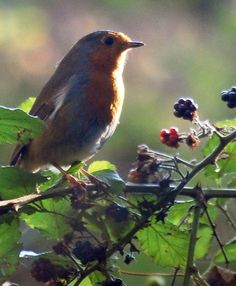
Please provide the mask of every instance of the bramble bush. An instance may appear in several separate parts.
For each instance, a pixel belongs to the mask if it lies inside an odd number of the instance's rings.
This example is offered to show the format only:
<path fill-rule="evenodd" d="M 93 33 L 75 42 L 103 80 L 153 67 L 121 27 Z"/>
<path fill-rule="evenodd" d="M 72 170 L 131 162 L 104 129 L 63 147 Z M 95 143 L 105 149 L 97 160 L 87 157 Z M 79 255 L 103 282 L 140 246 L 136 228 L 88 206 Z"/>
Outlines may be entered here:
<path fill-rule="evenodd" d="M 217 285 L 236 285 L 236 272 L 230 271 L 231 263 L 236 261 L 236 241 L 234 237 L 224 245 L 215 223 L 218 213 L 222 211 L 229 223 L 225 228 L 232 227 L 236 232 L 236 225 L 226 208 L 231 198 L 236 198 L 236 118 L 215 123 L 199 118 L 197 104 L 191 99 L 180 98 L 174 105 L 174 115 L 181 120 L 189 120 L 193 124 L 189 131 L 183 132 L 174 127 L 160 131 L 160 141 L 173 149 L 183 144 L 192 149 L 193 159 L 188 161 L 179 156 L 161 153 L 144 145 L 138 146 L 136 161 L 129 173 L 127 183 L 120 177 L 114 165 L 106 161 L 95 161 L 89 165 L 87 171 L 101 180 L 106 184 L 95 184 L 81 173 L 82 164 L 75 164 L 66 171 L 84 182 L 84 184 L 73 186 L 68 183 L 61 173 L 51 170 L 45 170 L 35 173 L 29 173 L 18 167 L 0 166 L 0 282 L 10 281 L 19 264 L 26 259 L 32 262 L 29 272 L 36 280 L 46 286 L 75 285 L 89 286 L 93 285 L 110 286 L 120 286 L 125 285 L 121 278 L 121 273 L 126 274 L 117 263 L 131 264 L 135 260 L 139 264 L 139 255 L 143 254 L 152 258 L 154 264 L 167 269 L 165 275 L 173 276 L 171 285 L 175 285 L 178 274 L 183 277 L 183 285 Z M 44 125 L 42 121 L 27 114 L 34 100 L 30 98 L 17 109 L 0 107 L 0 143 L 9 144 L 26 144 L 34 137 L 39 135 Z M 39 254 L 35 249 L 24 251 L 22 244 L 21 220 L 30 228 L 35 229 L 53 246 L 47 251 Z M 236 87 L 222 93 L 222 100 L 226 102 L 229 108 L 236 108 Z M 198 262 L 207 256 L 209 269 L 203 274 L 198 270 Z M 194 158 L 195 148 L 202 148 L 202 157 L 198 162 Z M 210 252 L 213 238 L 217 241 L 218 251 Z M 143 275 L 137 272 L 132 275 Z"/>

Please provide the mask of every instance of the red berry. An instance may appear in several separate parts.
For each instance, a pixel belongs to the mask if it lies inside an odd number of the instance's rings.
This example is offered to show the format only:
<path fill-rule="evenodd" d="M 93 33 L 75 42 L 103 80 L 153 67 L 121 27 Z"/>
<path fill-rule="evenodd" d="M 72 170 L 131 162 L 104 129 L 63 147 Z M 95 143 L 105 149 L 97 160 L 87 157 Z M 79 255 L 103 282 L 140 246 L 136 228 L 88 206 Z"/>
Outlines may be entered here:
<path fill-rule="evenodd" d="M 162 129 L 160 133 L 161 138 L 162 137 L 164 137 L 168 134 L 168 130 L 166 129 Z"/>
<path fill-rule="evenodd" d="M 178 129 L 177 129 L 173 127 L 171 129 L 170 127 L 169 134 L 172 135 L 177 135 L 178 133 Z"/>

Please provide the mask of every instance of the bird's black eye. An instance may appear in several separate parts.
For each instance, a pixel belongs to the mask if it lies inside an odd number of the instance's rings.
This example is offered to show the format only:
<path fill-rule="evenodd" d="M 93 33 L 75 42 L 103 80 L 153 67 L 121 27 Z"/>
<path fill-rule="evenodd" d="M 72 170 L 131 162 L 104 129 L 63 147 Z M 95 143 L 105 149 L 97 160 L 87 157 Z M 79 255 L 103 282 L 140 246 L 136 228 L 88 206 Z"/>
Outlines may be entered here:
<path fill-rule="evenodd" d="M 114 39 L 113 38 L 108 36 L 108 38 L 107 36 L 104 40 L 104 43 L 109 46 L 113 44 L 114 43 Z"/>

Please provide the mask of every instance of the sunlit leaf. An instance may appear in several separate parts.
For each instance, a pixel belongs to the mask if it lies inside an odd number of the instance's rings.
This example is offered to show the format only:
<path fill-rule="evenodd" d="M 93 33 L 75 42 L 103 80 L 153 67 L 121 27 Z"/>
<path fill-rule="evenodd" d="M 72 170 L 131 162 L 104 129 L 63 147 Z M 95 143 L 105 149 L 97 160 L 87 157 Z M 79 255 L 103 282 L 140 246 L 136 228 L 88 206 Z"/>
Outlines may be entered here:
<path fill-rule="evenodd" d="M 197 235 L 198 240 L 197 241 L 195 251 L 195 257 L 196 259 L 200 259 L 207 255 L 208 252 L 211 244 L 212 236 L 212 229 L 209 227 L 205 225 L 200 225 Z"/>
<path fill-rule="evenodd" d="M 88 277 L 86 277 L 80 284 L 80 286 L 93 286 L 94 284 L 93 285 Z M 71 283 L 67 286 L 72 286 L 76 284 L 73 282 Z"/>
<path fill-rule="evenodd" d="M 93 286 L 94 285 L 99 285 L 106 280 L 106 276 L 102 273 L 99 271 L 95 271 L 89 275 L 89 278 Z"/>
<path fill-rule="evenodd" d="M 23 213 L 22 212 L 21 217 L 29 227 L 33 228 L 38 229 L 42 234 L 49 239 L 53 239 L 55 240 L 62 239 L 65 234 L 71 231 L 71 227 L 68 223 L 67 218 L 71 210 L 70 202 L 65 199 L 47 199 L 40 204 L 43 209 L 40 213 L 40 211 L 30 215 Z"/>
<path fill-rule="evenodd" d="M 0 226 L 0 246 L 1 244 L 0 251 L 0 282 L 2 282 L 14 272 L 17 265 L 19 261 L 19 255 L 22 247 L 20 242 L 19 242 L 21 234 L 19 230 L 19 222 L 17 219 L 13 219 L 12 218 L 10 222 L 4 222 L 4 221 L 1 217 Z"/>
<path fill-rule="evenodd" d="M 90 173 L 91 173 L 97 177 L 104 182 L 109 184 L 111 187 L 111 189 L 109 191 L 113 193 L 119 193 L 123 191 L 125 186 L 125 184 L 124 182 L 117 172 L 116 169 L 115 165 L 114 165 L 107 161 L 95 161 L 89 166 L 88 171 Z"/>
<path fill-rule="evenodd" d="M 7 143 L 12 144 L 19 143 L 21 144 L 26 143 L 32 138 L 37 136 L 41 134 L 43 126 L 44 126 L 43 121 L 38 118 L 29 115 L 23 111 L 19 109 L 12 109 L 0 106 L 0 143 Z"/>
<path fill-rule="evenodd" d="M 112 171 L 116 171 L 116 169 L 115 165 L 107 161 L 95 161 L 91 163 L 88 168 L 88 172 L 90 173 L 94 173 L 100 171 L 108 170 Z"/>
<path fill-rule="evenodd" d="M 189 232 L 181 231 L 175 226 L 171 224 L 167 223 L 164 224 L 160 223 L 154 223 L 153 221 L 152 225 L 139 231 L 137 234 L 140 244 L 141 248 L 146 255 L 151 257 L 157 265 L 165 267 L 183 267 L 186 263 L 189 236 L 188 233 Z"/>
<path fill-rule="evenodd" d="M 225 244 L 224 248 L 227 257 L 230 262 L 235 262 L 236 260 L 236 238 L 235 238 L 229 242 L 226 244 Z M 218 263 L 223 262 L 225 262 L 225 259 L 223 254 L 221 250 L 220 251 L 219 249 L 214 258 L 214 262 Z"/>
<path fill-rule="evenodd" d="M 36 99 L 36 97 L 29 97 L 29 98 L 20 104 L 19 108 L 24 111 L 24 112 L 29 113 L 29 110 L 30 112 L 32 106 L 34 103 Z"/>
<path fill-rule="evenodd" d="M 35 191 L 36 185 L 47 181 L 47 178 L 42 176 L 38 173 L 30 173 L 18 167 L 11 167 L 7 166 L 9 167 L 0 167 L 0 194 L 1 198 L 6 200 L 18 197 L 29 194 Z"/>

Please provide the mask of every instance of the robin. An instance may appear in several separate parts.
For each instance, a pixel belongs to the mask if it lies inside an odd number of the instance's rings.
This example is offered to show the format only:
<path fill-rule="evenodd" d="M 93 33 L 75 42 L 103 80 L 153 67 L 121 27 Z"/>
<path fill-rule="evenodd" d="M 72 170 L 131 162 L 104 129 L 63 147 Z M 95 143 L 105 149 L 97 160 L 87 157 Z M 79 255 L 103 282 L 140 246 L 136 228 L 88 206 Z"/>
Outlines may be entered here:
<path fill-rule="evenodd" d="M 17 165 L 29 171 L 35 171 L 51 165 L 57 166 L 66 166 L 71 164 L 76 161 L 86 161 L 99 151 L 102 146 L 112 135 L 118 124 L 122 108 L 124 96 L 124 88 L 122 75 L 128 50 L 145 45 L 141 42 L 137 41 L 133 41 L 122 32 L 106 31 L 97 31 L 85 36 L 78 41 L 61 61 L 52 76 L 43 88 L 31 109 L 30 115 L 37 116 L 45 122 L 44 130 L 40 136 L 31 140 L 29 144 L 23 146 L 18 145 L 13 154 L 11 160 L 11 165 Z"/>

